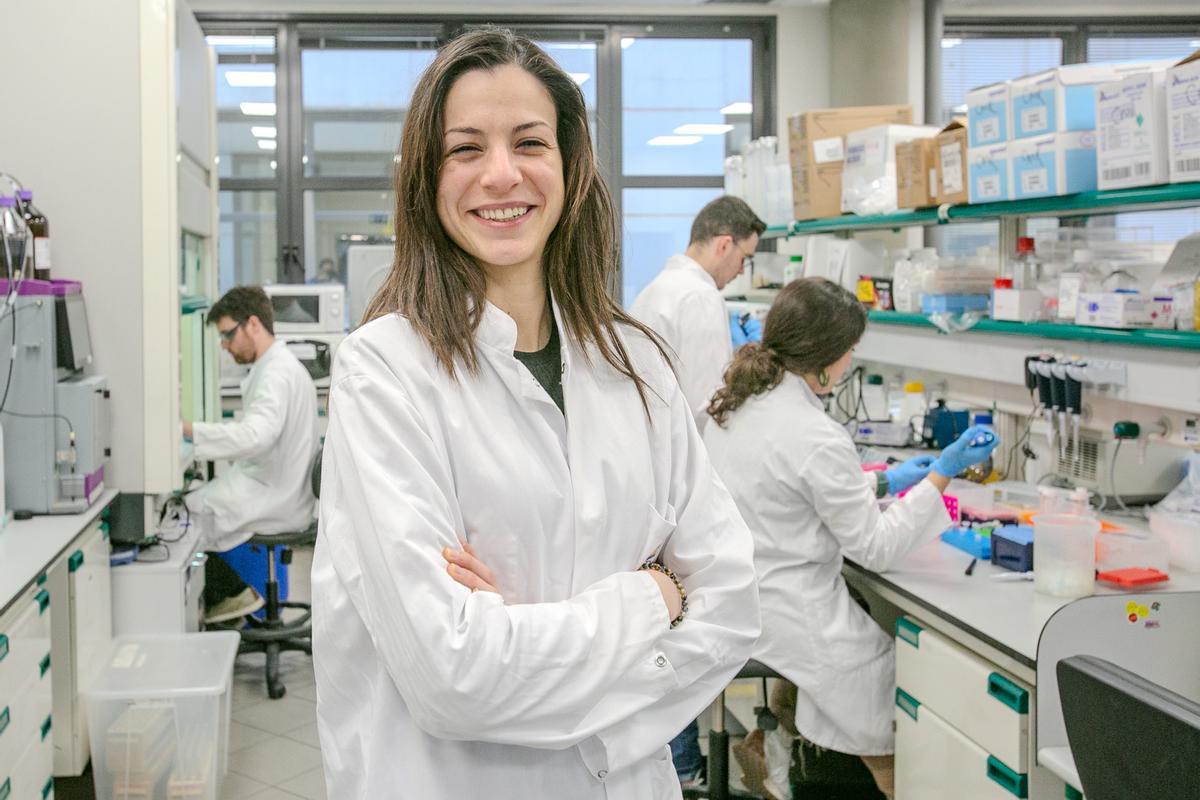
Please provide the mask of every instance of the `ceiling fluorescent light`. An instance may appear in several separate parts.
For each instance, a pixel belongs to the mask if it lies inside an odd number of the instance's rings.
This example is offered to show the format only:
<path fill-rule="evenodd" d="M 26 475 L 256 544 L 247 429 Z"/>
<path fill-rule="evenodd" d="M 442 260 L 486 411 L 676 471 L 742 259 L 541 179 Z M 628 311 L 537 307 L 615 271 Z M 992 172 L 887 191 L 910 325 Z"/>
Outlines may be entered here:
<path fill-rule="evenodd" d="M 252 126 L 250 129 L 251 134 L 258 138 L 275 139 L 277 135 L 277 129 L 273 126 Z"/>
<path fill-rule="evenodd" d="M 277 141 L 273 139 L 259 139 L 257 142 L 259 148 L 264 150 L 273 151 L 277 150 Z"/>
<path fill-rule="evenodd" d="M 239 106 L 242 113 L 247 116 L 268 116 L 273 117 L 276 113 L 276 104 L 272 102 L 241 102 Z"/>
<path fill-rule="evenodd" d="M 568 73 L 571 78 L 577 85 L 582 86 L 591 77 L 590 73 L 572 72 Z"/>
<path fill-rule="evenodd" d="M 964 42 L 961 38 L 943 38 L 941 41 L 941 47 L 944 49 L 949 49 L 960 45 Z"/>
<path fill-rule="evenodd" d="M 627 49 L 635 43 L 636 38 L 632 37 L 623 37 L 620 42 L 622 50 Z"/>
<path fill-rule="evenodd" d="M 249 71 L 240 70 L 225 72 L 225 79 L 229 86 L 237 88 L 249 88 L 276 87 L 276 76 L 274 71 Z"/>
<path fill-rule="evenodd" d="M 751 102 L 734 102 L 720 109 L 720 113 L 724 115 L 748 115 L 752 113 L 753 108 Z"/>
<path fill-rule="evenodd" d="M 708 124 L 695 123 L 691 124 L 685 124 L 675 128 L 673 133 L 683 135 L 721 135 L 733 130 L 735 126 L 728 124 Z"/>
<path fill-rule="evenodd" d="M 653 137 L 647 144 L 651 146 L 684 146 L 698 143 L 703 140 L 703 136 L 693 135 L 665 135 Z"/>
<path fill-rule="evenodd" d="M 248 36 L 226 35 L 211 35 L 206 37 L 206 43 L 213 47 L 236 47 L 274 50 L 274 36 Z"/>

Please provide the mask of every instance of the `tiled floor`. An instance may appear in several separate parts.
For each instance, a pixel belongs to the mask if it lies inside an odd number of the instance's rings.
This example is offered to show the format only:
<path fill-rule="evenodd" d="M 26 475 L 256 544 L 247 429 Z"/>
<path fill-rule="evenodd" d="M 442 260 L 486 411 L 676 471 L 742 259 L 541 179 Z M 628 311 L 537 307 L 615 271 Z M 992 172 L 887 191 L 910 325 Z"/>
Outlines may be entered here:
<path fill-rule="evenodd" d="M 274 700 L 267 698 L 263 655 L 247 654 L 239 657 L 235 665 L 229 750 L 229 770 L 222 787 L 221 800 L 325 800 L 326 793 L 315 720 L 315 689 L 311 658 L 304 653 L 285 653 L 281 658 L 281 674 L 288 693 L 282 698 Z M 307 601 L 310 595 L 309 578 L 311 551 L 297 550 L 289 571 L 291 599 Z"/>

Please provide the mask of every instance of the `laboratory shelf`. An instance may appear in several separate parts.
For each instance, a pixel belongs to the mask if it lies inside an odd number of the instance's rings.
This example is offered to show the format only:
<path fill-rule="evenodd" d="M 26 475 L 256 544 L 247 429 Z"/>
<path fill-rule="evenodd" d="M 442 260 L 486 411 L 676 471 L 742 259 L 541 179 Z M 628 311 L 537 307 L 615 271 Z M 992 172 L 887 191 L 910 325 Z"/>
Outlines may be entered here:
<path fill-rule="evenodd" d="M 1012 217 L 1070 217 L 1187 207 L 1200 205 L 1200 182 L 1194 182 L 1117 190 L 1085 192 L 1071 195 L 977 204 L 946 205 L 940 213 L 937 207 L 882 215 L 864 216 L 849 214 L 836 217 L 792 222 L 786 226 L 770 226 L 764 234 L 764 238 L 859 231 L 897 229 L 909 226 L 981 221 Z"/>
<path fill-rule="evenodd" d="M 1073 341 L 1083 341 L 1153 348 L 1182 350 L 1200 352 L 1200 332 L 1194 332 L 1154 329 L 1117 330 L 1046 322 L 1029 323 L 998 321 L 985 318 L 964 333 L 988 333 Z M 924 315 L 889 311 L 870 311 L 869 316 L 872 323 L 891 325 L 936 328 Z"/>

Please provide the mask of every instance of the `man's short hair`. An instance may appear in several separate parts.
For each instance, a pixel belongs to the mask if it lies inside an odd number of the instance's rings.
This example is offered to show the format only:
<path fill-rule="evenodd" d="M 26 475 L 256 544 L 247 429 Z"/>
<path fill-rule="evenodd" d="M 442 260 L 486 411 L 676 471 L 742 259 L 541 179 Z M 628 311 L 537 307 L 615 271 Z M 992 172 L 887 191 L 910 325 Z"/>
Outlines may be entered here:
<path fill-rule="evenodd" d="M 732 235 L 735 241 L 742 241 L 754 234 L 761 235 L 766 229 L 766 223 L 757 216 L 746 202 L 734 196 L 725 195 L 714 200 L 705 205 L 694 219 L 691 229 L 689 245 L 707 242 L 716 236 L 725 235 Z"/>
<path fill-rule="evenodd" d="M 207 323 L 215 325 L 222 317 L 229 317 L 239 324 L 245 323 L 251 316 L 257 317 L 267 332 L 273 335 L 273 311 L 270 299 L 260 286 L 238 286 L 230 290 L 213 305 L 207 314 Z"/>

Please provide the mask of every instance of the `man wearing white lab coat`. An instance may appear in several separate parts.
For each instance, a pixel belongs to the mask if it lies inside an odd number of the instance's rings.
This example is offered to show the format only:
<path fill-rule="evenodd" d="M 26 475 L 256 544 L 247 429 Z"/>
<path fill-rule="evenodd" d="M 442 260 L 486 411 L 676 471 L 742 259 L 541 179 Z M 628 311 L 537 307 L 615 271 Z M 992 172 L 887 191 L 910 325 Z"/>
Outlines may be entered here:
<path fill-rule="evenodd" d="M 205 549 L 225 552 L 245 542 L 253 535 L 305 530 L 312 521 L 315 502 L 308 475 L 318 448 L 316 390 L 308 372 L 283 343 L 274 339 L 272 303 L 260 287 L 235 287 L 212 306 L 207 320 L 218 329 L 222 345 L 238 363 L 253 365 L 241 385 L 243 412 L 238 421 L 218 423 L 184 422 L 184 436 L 194 442 L 194 456 L 200 460 L 232 460 L 230 469 L 187 496 L 188 509 L 212 513 L 212 530 L 205 532 Z M 222 560 L 216 557 L 208 559 L 205 596 L 208 622 L 229 621 L 261 607 L 263 599 L 241 581 Z"/>
<path fill-rule="evenodd" d="M 632 315 L 648 326 L 664 339 L 673 352 L 679 382 L 699 427 L 706 421 L 706 409 L 713 393 L 720 386 L 724 370 L 732 356 L 731 323 L 720 291 L 740 273 L 751 258 L 766 226 L 742 199 L 730 196 L 723 196 L 708 203 L 694 219 L 686 252 L 670 257 L 662 271 L 639 294 L 631 310 Z"/>

